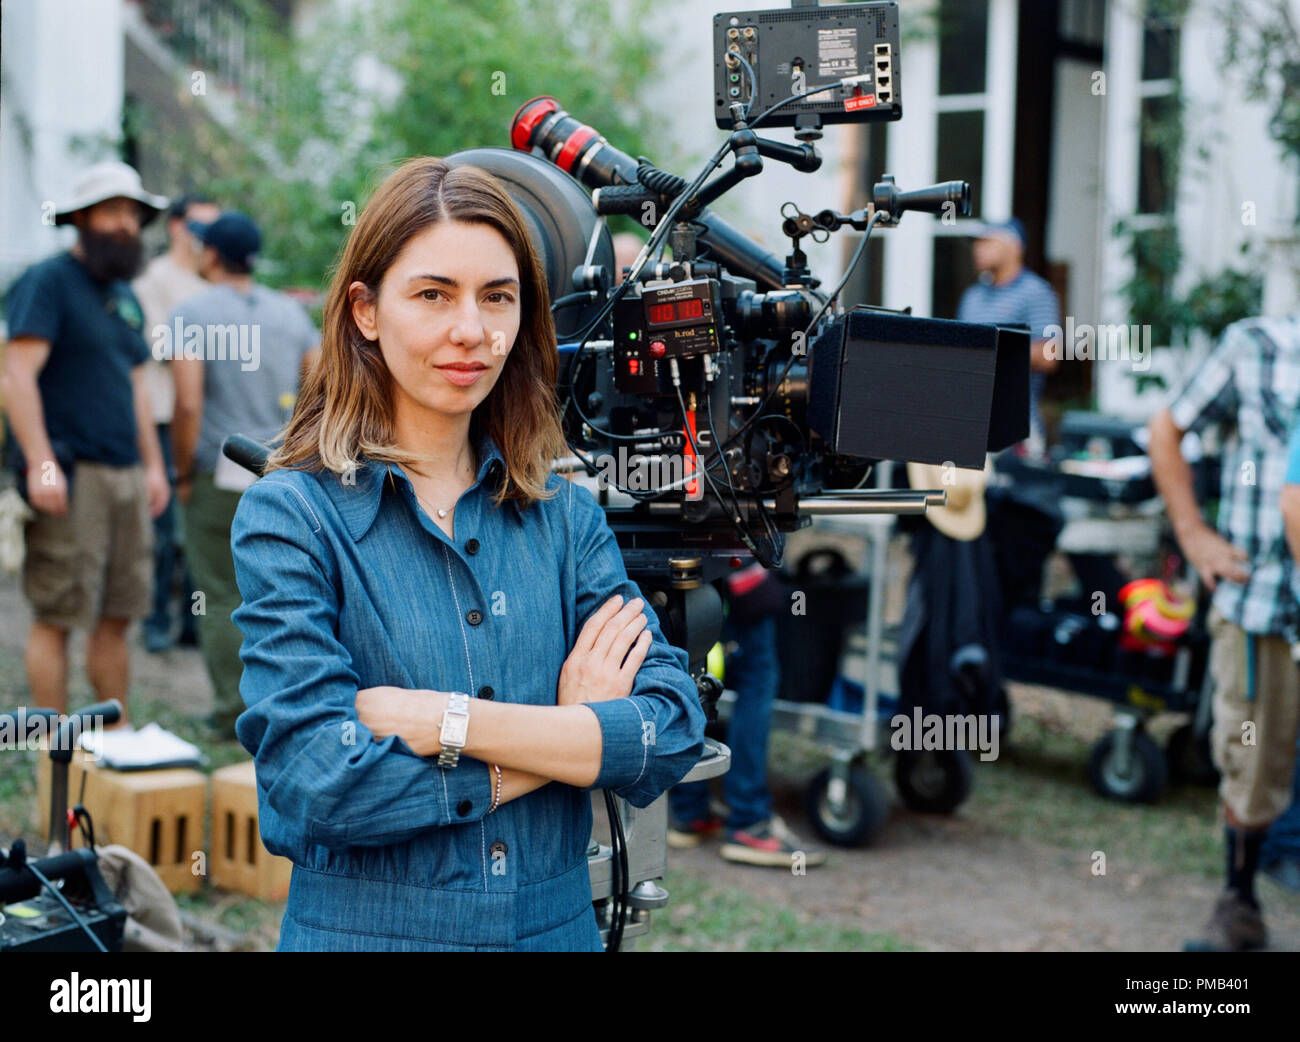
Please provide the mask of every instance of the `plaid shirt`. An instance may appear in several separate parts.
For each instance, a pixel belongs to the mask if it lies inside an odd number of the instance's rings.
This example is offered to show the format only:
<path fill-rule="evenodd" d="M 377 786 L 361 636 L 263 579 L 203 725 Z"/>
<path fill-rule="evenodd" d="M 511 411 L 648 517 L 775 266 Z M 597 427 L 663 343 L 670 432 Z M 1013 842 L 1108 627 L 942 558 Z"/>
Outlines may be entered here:
<path fill-rule="evenodd" d="M 1279 319 L 1251 318 L 1227 327 L 1217 347 L 1168 404 L 1177 427 L 1192 432 L 1217 423 L 1233 434 L 1225 440 L 1218 530 L 1229 542 L 1247 552 L 1250 578 L 1244 585 L 1220 579 L 1212 602 L 1224 617 L 1253 634 L 1285 634 L 1300 618 L 1300 609 L 1291 588 L 1292 561 L 1286 544 L 1279 501 L 1287 467 L 1289 434 L 1300 412 L 1300 316 Z"/>

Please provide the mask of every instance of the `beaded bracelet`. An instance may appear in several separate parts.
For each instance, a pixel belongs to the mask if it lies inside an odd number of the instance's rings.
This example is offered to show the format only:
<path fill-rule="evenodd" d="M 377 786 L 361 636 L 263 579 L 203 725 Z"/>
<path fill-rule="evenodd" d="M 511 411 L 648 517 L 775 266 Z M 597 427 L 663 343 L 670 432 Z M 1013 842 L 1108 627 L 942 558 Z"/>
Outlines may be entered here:
<path fill-rule="evenodd" d="M 489 809 L 488 813 L 492 813 L 499 807 L 501 794 L 502 780 L 501 768 L 494 764 L 493 766 L 496 772 L 496 781 L 495 796 Z"/>

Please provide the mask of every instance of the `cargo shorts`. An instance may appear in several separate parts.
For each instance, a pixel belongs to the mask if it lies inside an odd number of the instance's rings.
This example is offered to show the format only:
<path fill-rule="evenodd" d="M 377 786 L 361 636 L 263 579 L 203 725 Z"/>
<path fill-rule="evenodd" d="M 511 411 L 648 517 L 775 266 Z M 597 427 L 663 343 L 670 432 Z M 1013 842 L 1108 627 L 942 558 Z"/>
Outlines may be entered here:
<path fill-rule="evenodd" d="M 65 629 L 90 628 L 102 617 L 139 618 L 152 610 L 153 532 L 143 465 L 117 466 L 78 460 L 73 468 L 67 513 L 59 518 L 39 510 L 25 526 L 24 593 L 32 608 L 36 621 Z"/>
<path fill-rule="evenodd" d="M 1293 798 L 1292 783 L 1297 759 L 1296 746 L 1300 717 L 1300 666 L 1291 659 L 1289 645 L 1281 636 L 1248 634 L 1211 607 L 1207 621 L 1212 638 L 1208 668 L 1214 684 L 1212 748 L 1214 762 L 1221 773 L 1220 797 L 1243 827 L 1266 826 L 1285 812 Z"/>

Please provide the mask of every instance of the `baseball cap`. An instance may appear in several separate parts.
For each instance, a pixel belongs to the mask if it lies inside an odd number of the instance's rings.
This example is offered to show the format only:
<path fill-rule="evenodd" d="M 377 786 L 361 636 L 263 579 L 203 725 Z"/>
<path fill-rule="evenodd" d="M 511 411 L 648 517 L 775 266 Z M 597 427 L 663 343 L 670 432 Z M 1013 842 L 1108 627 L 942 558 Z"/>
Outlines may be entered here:
<path fill-rule="evenodd" d="M 234 264 L 251 269 L 261 245 L 260 231 L 250 217 L 240 211 L 226 211 L 214 221 L 207 223 L 187 220 L 186 225 L 202 243 L 215 249 L 222 258 Z"/>
<path fill-rule="evenodd" d="M 1027 244 L 1027 237 L 1023 224 L 1016 218 L 1012 217 L 1006 220 L 993 222 L 983 222 L 975 225 L 971 230 L 971 236 L 975 238 L 1010 238 L 1016 240 L 1023 249 Z"/>

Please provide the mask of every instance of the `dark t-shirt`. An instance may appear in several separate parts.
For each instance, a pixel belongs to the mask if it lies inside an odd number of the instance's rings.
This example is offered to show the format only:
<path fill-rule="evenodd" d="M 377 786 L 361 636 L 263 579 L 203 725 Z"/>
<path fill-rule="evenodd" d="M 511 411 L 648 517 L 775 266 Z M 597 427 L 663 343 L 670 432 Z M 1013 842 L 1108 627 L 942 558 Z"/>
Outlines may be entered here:
<path fill-rule="evenodd" d="M 115 465 L 140 463 L 131 376 L 132 368 L 150 359 L 150 350 L 144 338 L 142 311 L 128 282 L 96 283 L 78 259 L 66 251 L 31 267 L 12 285 L 7 298 L 8 338 L 33 337 L 50 342 L 50 353 L 37 378 L 47 432 L 57 455 Z M 7 442 L 17 450 L 16 439 Z"/>

